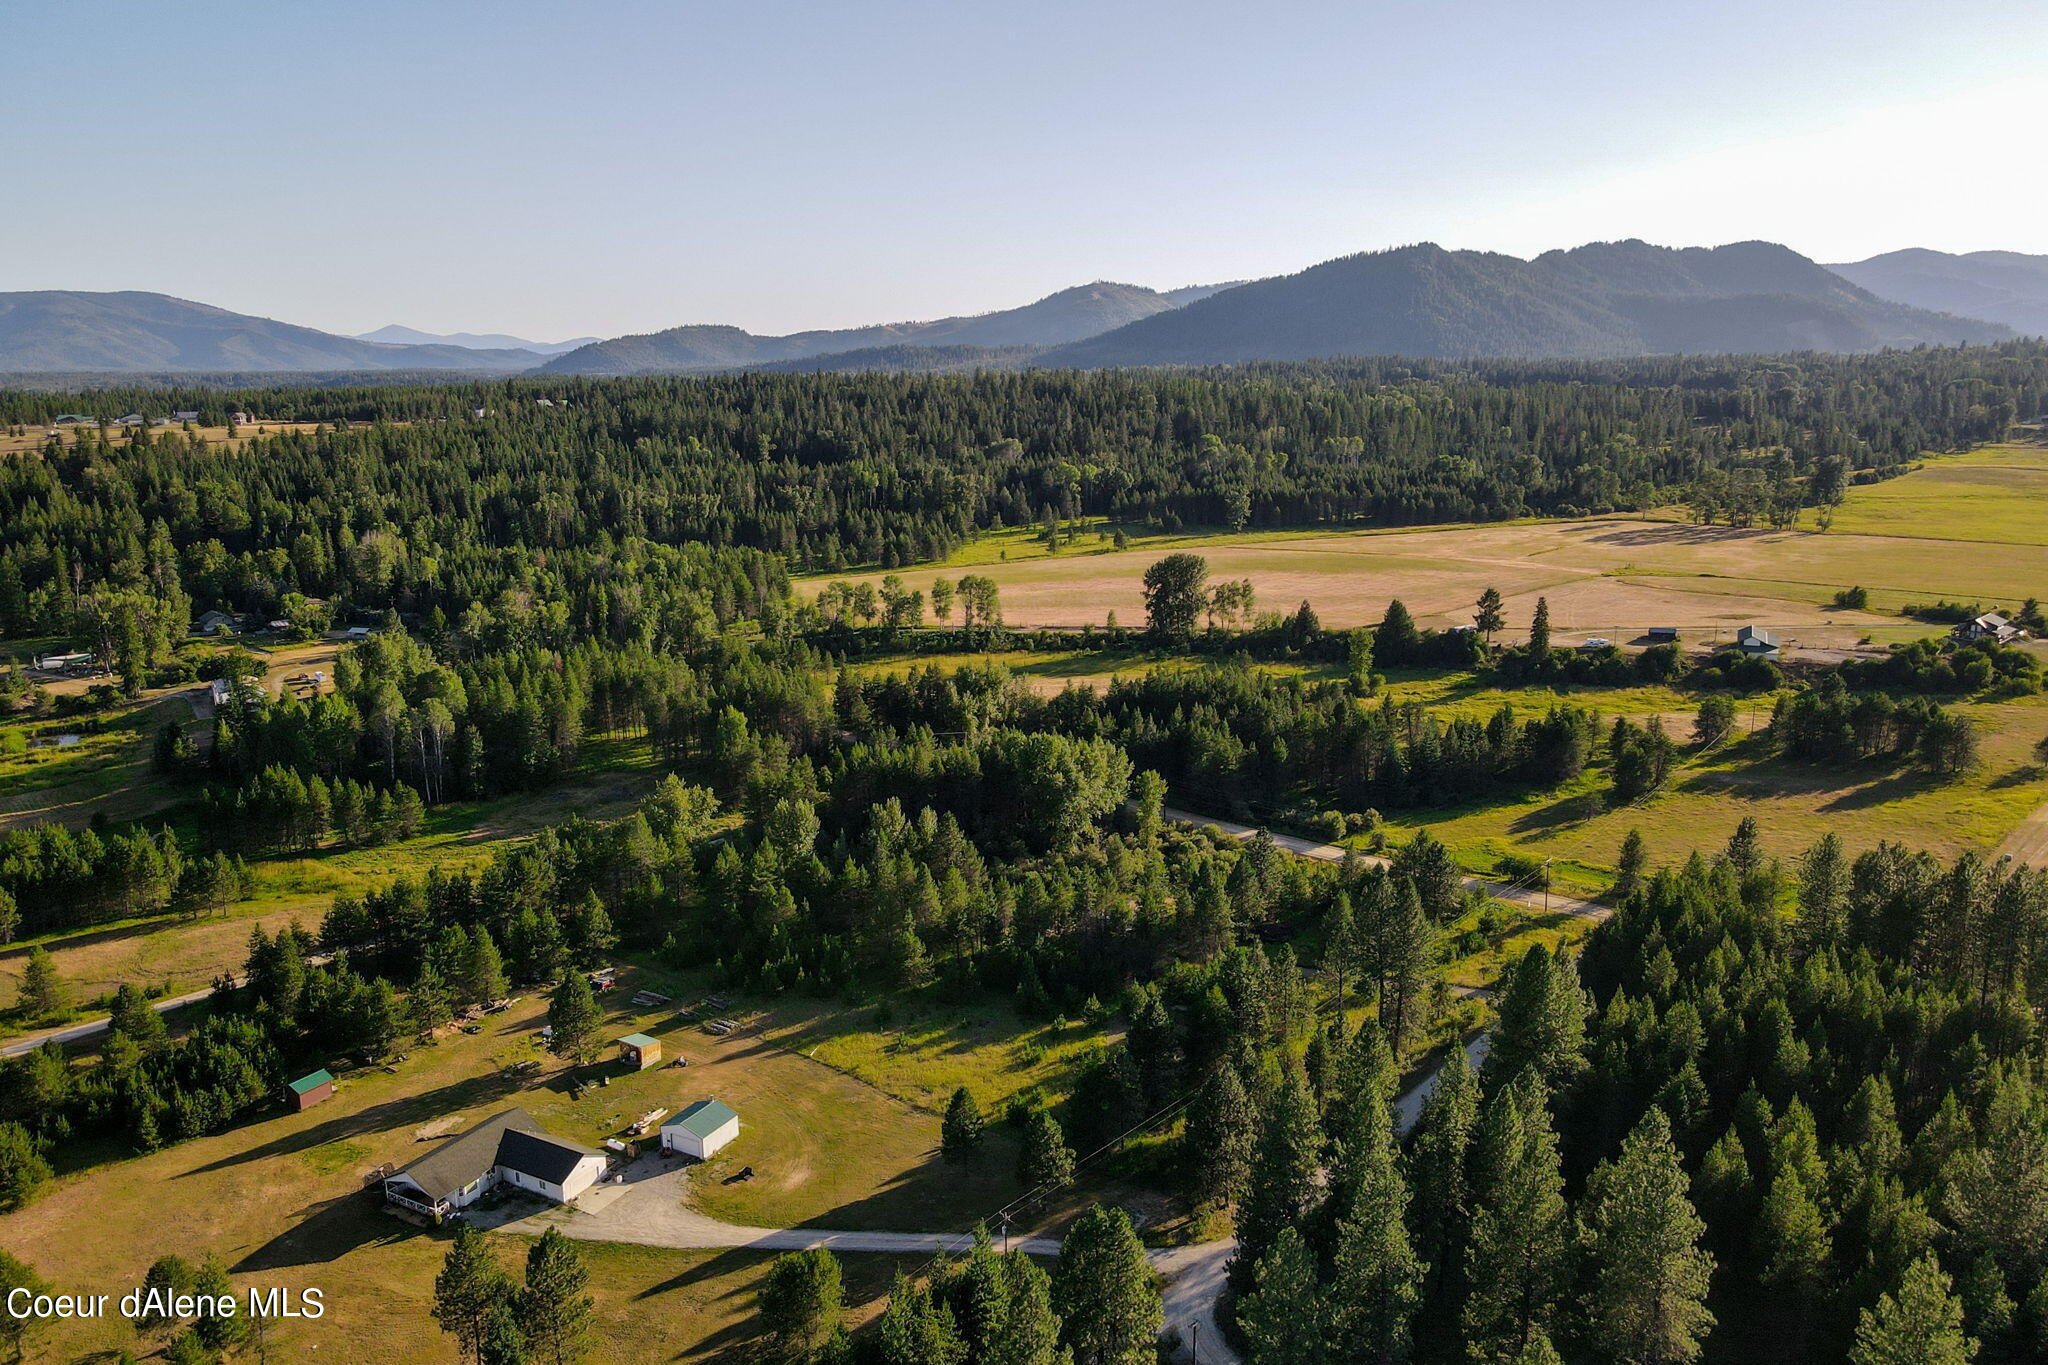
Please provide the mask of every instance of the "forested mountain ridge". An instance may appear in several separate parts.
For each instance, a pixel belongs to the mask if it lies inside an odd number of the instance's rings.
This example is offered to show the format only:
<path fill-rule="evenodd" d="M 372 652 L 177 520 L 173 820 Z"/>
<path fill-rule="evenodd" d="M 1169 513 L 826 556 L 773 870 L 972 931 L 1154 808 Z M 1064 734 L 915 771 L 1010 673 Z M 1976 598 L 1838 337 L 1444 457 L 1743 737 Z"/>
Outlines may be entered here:
<path fill-rule="evenodd" d="M 1077 340 L 1180 306 L 1175 296 L 1137 286 L 1101 281 L 1060 291 L 1025 306 L 980 315 L 763 337 L 731 326 L 689 325 L 647 335 L 623 337 L 587 346 L 549 362 L 545 372 L 568 374 L 676 373 L 780 362 L 885 347 L 1047 347 Z M 1174 292 L 1179 298 L 1206 297 L 1204 286 Z"/>
<path fill-rule="evenodd" d="M 2048 256 L 1995 250 L 1956 254 L 1911 247 L 1855 262 L 1830 265 L 1829 269 L 1878 296 L 1902 303 L 2003 323 L 2026 335 L 2048 335 Z"/>
<path fill-rule="evenodd" d="M 1495 253 L 1448 250 L 1430 243 L 1334 259 L 1296 274 L 1256 282 L 1043 354 L 1036 363 L 1047 366 L 1201 365 L 1353 355 L 1581 357 L 1820 350 L 1841 353 L 1931 343 L 1988 342 L 2011 334 L 1998 324 L 1946 316 L 1884 301 L 1787 248 L 1762 241 L 1678 250 L 1627 240 L 1550 252 L 1528 261 Z"/>
<path fill-rule="evenodd" d="M 453 345 L 389 345 L 345 337 L 160 294 L 140 291 L 96 292 L 53 290 L 0 293 L 0 372 L 293 372 L 406 370 L 520 371 L 539 363 L 541 357 L 533 352 L 479 350 Z"/>

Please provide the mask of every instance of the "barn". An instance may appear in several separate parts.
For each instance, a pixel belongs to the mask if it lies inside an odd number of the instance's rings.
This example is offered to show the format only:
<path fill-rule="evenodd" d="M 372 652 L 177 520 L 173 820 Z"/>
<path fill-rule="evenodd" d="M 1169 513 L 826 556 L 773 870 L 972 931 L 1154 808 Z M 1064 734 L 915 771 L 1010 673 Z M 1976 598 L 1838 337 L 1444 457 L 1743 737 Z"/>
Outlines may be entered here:
<path fill-rule="evenodd" d="M 661 1126 L 661 1143 L 664 1150 L 678 1152 L 701 1160 L 708 1157 L 738 1137 L 740 1126 L 738 1114 L 723 1102 L 714 1099 L 699 1101 L 687 1107 Z"/>
<path fill-rule="evenodd" d="M 322 1069 L 287 1083 L 292 1103 L 297 1110 L 302 1111 L 331 1098 L 334 1092 L 334 1079 L 328 1070 Z"/>

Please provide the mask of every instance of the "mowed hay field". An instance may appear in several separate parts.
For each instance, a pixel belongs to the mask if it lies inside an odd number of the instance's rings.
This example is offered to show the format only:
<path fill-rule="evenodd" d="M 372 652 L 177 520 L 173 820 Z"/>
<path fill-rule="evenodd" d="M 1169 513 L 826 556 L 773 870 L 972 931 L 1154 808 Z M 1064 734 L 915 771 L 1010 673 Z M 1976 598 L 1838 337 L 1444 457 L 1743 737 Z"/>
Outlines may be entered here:
<path fill-rule="evenodd" d="M 523 1084 L 500 1075 L 508 1063 L 537 1056 L 531 1035 L 544 1019 L 543 1002 L 528 997 L 473 1036 L 453 1033 L 395 1066 L 345 1074 L 334 1098 L 304 1113 L 276 1113 L 230 1131 L 68 1174 L 28 1209 L 0 1216 L 0 1242 L 61 1290 L 116 1293 L 139 1284 L 149 1263 L 162 1254 L 219 1255 L 238 1287 L 322 1288 L 328 1312 L 318 1323 L 281 1322 L 272 1341 L 272 1359 L 453 1362 L 455 1343 L 431 1323 L 431 1287 L 450 1238 L 387 1216 L 360 1181 L 381 1163 L 405 1164 L 432 1150 L 432 1143 L 514 1103 L 528 1107 L 554 1132 L 593 1145 L 641 1106 L 719 1095 L 735 1103 L 747 1128 L 730 1153 L 756 1166 L 763 1179 L 730 1188 L 733 1214 L 773 1215 L 777 1206 L 873 1215 L 859 1226 L 938 1227 L 1010 1176 L 1004 1159 L 968 1180 L 936 1163 L 937 1119 L 817 1063 L 762 1043 L 674 1040 L 698 1065 L 638 1073 L 571 1103 L 559 1086 L 555 1062 Z M 601 1344 L 593 1358 L 636 1361 L 726 1359 L 754 1338 L 753 1293 L 770 1258 L 762 1253 L 681 1251 L 578 1242 L 591 1265 Z M 29 1358 L 67 1361 L 139 1346 L 125 1322 L 59 1324 L 42 1334 Z M 850 1296 L 858 1304 L 885 1292 L 893 1264 L 887 1256 L 846 1257 Z M 797 1152 L 784 1130 L 803 1126 L 810 1172 L 791 1182 Z M 501 1235 L 492 1239 L 508 1262 L 524 1255 L 525 1240 Z M 616 1033 L 653 1022 L 645 1015 L 615 1014 L 607 1026 Z"/>
<path fill-rule="evenodd" d="M 1014 625 L 1101 625 L 1112 611 L 1126 627 L 1143 624 L 1142 573 L 1163 552 L 1186 549 L 1206 556 L 1213 578 L 1251 578 L 1262 610 L 1288 610 L 1306 598 L 1328 626 L 1371 624 L 1399 596 L 1425 625 L 1469 621 L 1473 601 L 1490 585 L 1505 595 L 1511 635 L 1525 628 L 1537 597 L 1547 597 L 1558 633 L 1633 639 L 1651 625 L 1675 625 L 1708 642 L 1749 622 L 1774 627 L 1808 646 L 1837 647 L 1927 633 L 1895 615 L 1906 604 L 1945 598 L 2015 606 L 2027 596 L 2048 596 L 2048 447 L 2002 446 L 1961 456 L 1935 457 L 1899 479 L 1852 489 L 1830 532 L 1735 528 L 1626 516 L 1416 529 L 1137 538 L 1121 553 L 1092 533 L 1049 556 L 1028 530 L 1006 532 L 965 549 L 954 564 L 901 570 L 906 585 L 922 589 L 939 573 L 982 572 L 1000 585 L 1005 620 Z M 1837 591 L 1854 585 L 1870 590 L 1872 612 L 1837 611 L 1827 605 Z M 1957 540 L 1997 544 L 1992 552 L 1959 551 Z M 838 577 L 880 584 L 881 572 Z M 802 585 L 812 594 L 835 576 L 823 576 Z"/>

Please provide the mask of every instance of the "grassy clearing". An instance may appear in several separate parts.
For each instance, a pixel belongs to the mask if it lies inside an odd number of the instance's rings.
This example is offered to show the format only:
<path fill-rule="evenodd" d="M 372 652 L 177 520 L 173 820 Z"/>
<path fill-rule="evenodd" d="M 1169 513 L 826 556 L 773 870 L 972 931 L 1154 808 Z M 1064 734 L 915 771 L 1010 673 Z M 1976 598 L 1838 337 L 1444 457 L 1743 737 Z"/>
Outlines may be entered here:
<path fill-rule="evenodd" d="M 330 1309 L 322 1320 L 279 1323 L 272 1358 L 454 1362 L 454 1345 L 430 1321 L 431 1286 L 448 1238 L 392 1220 L 359 1182 L 379 1162 L 405 1163 L 430 1150 L 421 1132 L 452 1132 L 511 1103 L 525 1104 L 564 1135 L 589 1140 L 596 1131 L 554 1086 L 558 1072 L 523 1087 L 499 1074 L 506 1060 L 529 1055 L 543 1006 L 529 998 L 473 1036 L 453 1034 L 436 1047 L 417 1049 L 394 1070 L 345 1073 L 334 1099 L 304 1113 L 281 1113 L 218 1135 L 68 1175 L 30 1208 L 0 1217 L 0 1243 L 28 1259 L 45 1278 L 68 1290 L 115 1291 L 138 1283 L 149 1262 L 165 1253 L 220 1256 L 239 1287 L 321 1287 Z M 920 1154 L 936 1140 L 937 1121 L 826 1068 L 757 1043 L 737 1043 L 699 1069 L 650 1071 L 632 1079 L 691 1093 L 710 1080 L 722 1094 L 760 1094 L 739 1103 L 749 1130 L 733 1149 L 771 1177 L 779 1155 L 767 1109 L 774 1093 L 807 1105 L 821 1153 L 813 1177 L 777 1191 L 768 1179 L 730 1188 L 762 1198 L 751 1213 L 834 1201 L 873 1214 L 868 1226 L 889 1226 L 882 1210 L 901 1210 L 910 1229 L 939 1214 L 961 1183 L 954 1171 L 927 1171 Z M 591 1265 L 602 1358 L 613 1360 L 734 1360 L 754 1337 L 753 1295 L 770 1257 L 756 1252 L 691 1252 L 579 1242 Z M 62 1323 L 43 1334 L 30 1358 L 68 1360 L 140 1347 L 128 1326 L 118 1321 Z M 871 1313 L 894 1268 L 890 1256 L 850 1256 L 844 1260 L 856 1320 Z M 522 1238 L 496 1239 L 509 1265 L 525 1253 Z M 628 1094 L 619 1082 L 594 1093 L 615 1102 Z"/>
<path fill-rule="evenodd" d="M 1836 532 L 1930 537 L 2035 546 L 2048 545 L 2048 523 L 2040 515 L 2048 505 L 2048 445 L 2008 445 L 1929 460 L 1908 475 L 1854 489 L 1834 520 Z"/>
<path fill-rule="evenodd" d="M 1475 871 L 1487 871 L 1504 852 L 1559 860 L 1551 869 L 1562 885 L 1592 890 L 1604 887 L 1620 844 L 1630 828 L 1642 830 L 1655 860 L 1680 860 L 1694 849 L 1711 850 L 1724 843 L 1744 817 L 1755 817 L 1767 850 L 1789 858 L 1833 831 L 1855 852 L 1889 839 L 1951 857 L 1967 849 L 1994 851 L 2048 796 L 2048 770 L 2037 761 L 2032 747 L 2048 729 L 2048 696 L 1996 702 L 1964 702 L 1956 706 L 1980 725 L 1981 763 L 1958 781 L 1941 782 L 1913 767 L 1814 765 L 1787 760 L 1746 739 L 1701 756 L 1688 753 L 1663 792 L 1631 807 L 1610 807 L 1605 769 L 1595 769 L 1564 788 L 1486 807 L 1395 813 L 1387 823 L 1397 839 L 1425 825 Z M 1767 719 L 1767 710 L 1744 721 L 1744 726 Z"/>
<path fill-rule="evenodd" d="M 1928 460 L 1920 470 L 1891 481 L 1852 489 L 1830 532 L 1707 527 L 1641 515 L 1347 532 L 1329 530 L 1137 537 L 1120 553 L 1090 532 L 1054 556 L 1025 528 L 998 533 L 961 550 L 948 564 L 901 572 L 913 588 L 930 577 L 972 567 L 1001 585 L 1006 619 L 1018 625 L 1101 625 L 1112 611 L 1124 626 L 1143 622 L 1140 575 L 1162 552 L 1190 548 L 1206 555 L 1217 578 L 1250 577 L 1265 609 L 1286 610 L 1307 598 L 1330 626 L 1376 622 L 1390 597 L 1401 597 L 1426 625 L 1468 620 L 1473 600 L 1489 585 L 1505 594 L 1509 619 L 1519 629 L 1539 596 L 1548 596 L 1559 633 L 1632 638 L 1650 624 L 1679 626 L 1700 640 L 1750 622 L 1781 628 L 1808 645 L 1847 646 L 1875 631 L 1914 631 L 1891 614 L 1908 602 L 1944 597 L 2015 605 L 2048 578 L 2048 447 L 2007 446 Z M 1838 590 L 1859 585 L 1870 589 L 1877 612 L 1841 613 L 1827 605 Z M 2000 544 L 1997 555 L 1956 554 L 1957 540 Z M 809 592 L 837 575 L 799 585 Z"/>

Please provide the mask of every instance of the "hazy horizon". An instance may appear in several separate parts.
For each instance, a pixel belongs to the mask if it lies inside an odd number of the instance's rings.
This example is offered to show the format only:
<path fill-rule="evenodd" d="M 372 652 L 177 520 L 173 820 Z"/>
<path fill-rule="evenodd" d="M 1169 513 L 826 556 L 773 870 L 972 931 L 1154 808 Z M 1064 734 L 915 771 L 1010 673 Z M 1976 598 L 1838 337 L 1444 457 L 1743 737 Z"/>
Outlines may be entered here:
<path fill-rule="evenodd" d="M 0 227 L 0 289 L 148 289 L 351 336 L 395 323 L 428 332 L 503 332 L 545 342 L 718 322 L 772 334 L 995 311 L 1098 279 L 1166 289 L 1291 272 L 1332 257 L 1419 241 L 1520 255 L 1631 236 L 1673 247 L 1765 238 L 1831 263 L 1908 247 L 2048 252 L 2048 188 L 2025 170 L 2045 79 L 2030 56 L 2048 36 L 2048 8 L 1965 0 L 1930 27 L 1924 7 L 1891 3 L 1789 7 L 1739 0 L 1704 16 L 1584 0 L 1557 6 L 1291 3 L 1252 13 L 1220 4 L 1051 3 L 1020 14 L 919 3 L 790 4 L 735 12 L 701 4 L 365 3 L 331 11 L 206 0 L 176 8 L 126 1 L 10 12 L 0 23 L 13 51 L 75 56 L 24 63 L 0 97 L 0 152 L 32 195 Z"/>

